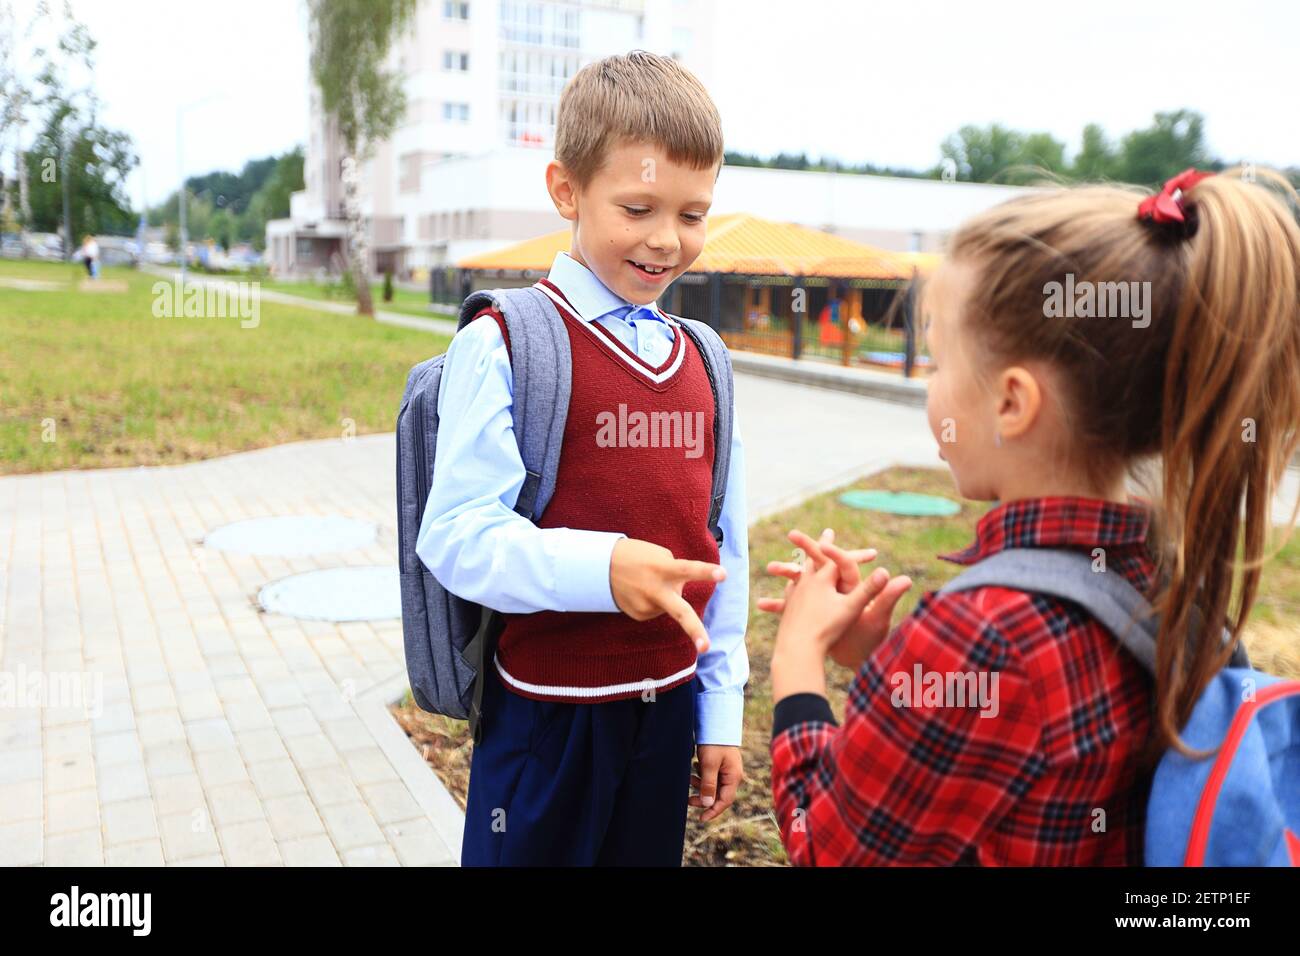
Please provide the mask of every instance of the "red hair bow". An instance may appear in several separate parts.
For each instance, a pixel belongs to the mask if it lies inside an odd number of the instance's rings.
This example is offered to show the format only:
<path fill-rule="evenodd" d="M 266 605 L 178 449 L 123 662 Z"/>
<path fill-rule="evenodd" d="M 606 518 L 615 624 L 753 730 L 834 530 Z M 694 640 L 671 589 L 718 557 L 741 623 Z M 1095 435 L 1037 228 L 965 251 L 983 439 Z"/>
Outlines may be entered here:
<path fill-rule="evenodd" d="M 1166 182 L 1160 193 L 1146 198 L 1139 204 L 1138 217 L 1160 223 L 1176 222 L 1181 223 L 1185 221 L 1185 216 L 1182 201 L 1183 194 L 1202 180 L 1214 174 L 1189 168 Z"/>

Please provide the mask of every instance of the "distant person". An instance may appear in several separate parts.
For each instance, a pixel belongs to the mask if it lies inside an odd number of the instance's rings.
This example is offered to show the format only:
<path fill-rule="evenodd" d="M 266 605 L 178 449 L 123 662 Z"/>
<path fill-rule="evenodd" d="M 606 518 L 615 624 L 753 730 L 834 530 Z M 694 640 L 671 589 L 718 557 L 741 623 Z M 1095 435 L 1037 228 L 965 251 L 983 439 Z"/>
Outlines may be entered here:
<path fill-rule="evenodd" d="M 711 821 L 733 804 L 741 777 L 749 574 L 743 466 L 737 428 L 714 449 L 714 377 L 731 371 L 712 364 L 725 347 L 709 328 L 662 313 L 655 301 L 699 256 L 724 147 L 719 114 L 701 82 L 670 58 L 638 51 L 590 63 L 571 79 L 560 98 L 555 157 L 546 170 L 546 185 L 559 214 L 572 223 L 570 251 L 557 254 L 533 307 L 553 310 L 571 360 L 571 395 L 554 492 L 537 524 L 514 510 L 526 474 L 514 430 L 513 373 L 505 315 L 479 297 L 462 307 L 462 327 L 447 351 L 437 402 L 440 421 L 431 486 L 415 551 L 444 589 L 468 601 L 503 612 L 504 627 L 483 667 L 482 737 L 473 749 L 462 851 L 462 865 L 681 865 L 688 805 Z M 636 439 L 604 441 L 609 416 L 628 413 L 637 418 L 683 416 L 697 425 L 698 449 Z M 730 451 L 722 500 L 713 499 L 714 459 Z M 520 308 L 504 290 L 493 299 L 502 309 Z"/>
<path fill-rule="evenodd" d="M 87 273 L 90 278 L 97 278 L 99 273 L 98 267 L 99 251 L 98 243 L 92 235 L 87 234 L 83 237 L 82 256 Z"/>

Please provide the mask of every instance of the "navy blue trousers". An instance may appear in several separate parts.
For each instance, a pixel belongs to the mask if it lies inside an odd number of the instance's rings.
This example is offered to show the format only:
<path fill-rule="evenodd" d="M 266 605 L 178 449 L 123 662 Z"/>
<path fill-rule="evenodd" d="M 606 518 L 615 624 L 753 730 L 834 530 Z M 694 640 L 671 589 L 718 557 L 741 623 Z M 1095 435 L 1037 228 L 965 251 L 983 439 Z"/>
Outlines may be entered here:
<path fill-rule="evenodd" d="M 657 695 L 652 702 L 636 698 L 595 704 L 534 701 L 508 690 L 493 665 L 486 668 L 481 736 L 472 757 L 462 851 L 462 866 L 681 866 L 694 744 L 696 678 Z"/>

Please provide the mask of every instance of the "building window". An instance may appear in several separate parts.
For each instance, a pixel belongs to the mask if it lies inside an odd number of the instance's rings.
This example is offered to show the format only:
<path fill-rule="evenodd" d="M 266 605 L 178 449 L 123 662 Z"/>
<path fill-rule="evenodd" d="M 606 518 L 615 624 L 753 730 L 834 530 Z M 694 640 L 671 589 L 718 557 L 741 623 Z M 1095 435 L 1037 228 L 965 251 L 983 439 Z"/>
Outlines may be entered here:
<path fill-rule="evenodd" d="M 469 20 L 469 3 L 464 0 L 457 2 L 457 0 L 444 0 L 443 7 L 443 18 L 451 20 Z"/>
<path fill-rule="evenodd" d="M 414 193 L 419 191 L 423 154 L 419 151 L 403 154 L 399 159 L 399 193 Z"/>
<path fill-rule="evenodd" d="M 300 260 L 308 260 L 312 259 L 314 252 L 314 241 L 310 238 L 298 238 L 296 242 L 296 258 Z"/>
<path fill-rule="evenodd" d="M 443 103 L 443 120 L 449 122 L 468 122 L 469 118 L 469 104 L 465 103 L 449 102 Z"/>
<path fill-rule="evenodd" d="M 469 68 L 469 52 L 444 50 L 442 60 L 442 68 L 447 71 L 464 72 L 468 72 Z"/>

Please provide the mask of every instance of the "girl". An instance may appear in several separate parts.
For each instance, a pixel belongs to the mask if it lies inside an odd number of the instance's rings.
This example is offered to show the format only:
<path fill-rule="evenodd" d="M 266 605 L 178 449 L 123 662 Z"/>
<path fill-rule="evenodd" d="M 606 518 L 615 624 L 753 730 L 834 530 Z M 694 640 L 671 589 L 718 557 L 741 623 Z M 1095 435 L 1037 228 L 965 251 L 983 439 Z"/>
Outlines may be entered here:
<path fill-rule="evenodd" d="M 791 531 L 809 561 L 804 570 L 774 562 L 768 570 L 791 579 L 783 599 L 761 599 L 759 608 L 782 614 L 771 665 L 774 703 L 772 785 L 784 845 L 795 864 L 1141 864 L 1146 801 L 1155 759 L 1169 745 L 1188 752 L 1178 735 L 1203 687 L 1236 646 L 1256 595 L 1274 491 L 1300 439 L 1300 231 L 1290 208 L 1297 194 L 1279 175 L 1260 173 L 1277 191 L 1230 173 L 1209 177 L 1189 170 L 1146 201 L 1127 189 L 1096 186 L 1046 192 L 1003 204 L 967 222 L 952 238 L 948 258 L 924 291 L 921 309 L 936 370 L 929 382 L 928 421 L 963 497 L 1000 503 L 979 521 L 973 544 L 946 559 L 969 565 L 1009 547 L 1081 549 L 1148 595 L 1161 616 L 1155 681 L 1088 612 L 1068 601 L 999 587 L 923 596 L 913 613 L 888 634 L 892 608 L 911 583 L 881 570 L 861 581 L 856 564 L 869 556 Z M 847 699 L 844 727 L 837 726 L 825 697 L 824 657 L 859 669 Z M 911 684 L 935 674 L 993 693 L 976 701 L 920 699 Z M 1129 498 L 1126 479 L 1150 462 L 1160 465 L 1157 504 Z M 1216 640 L 1226 625 L 1233 643 Z"/>

